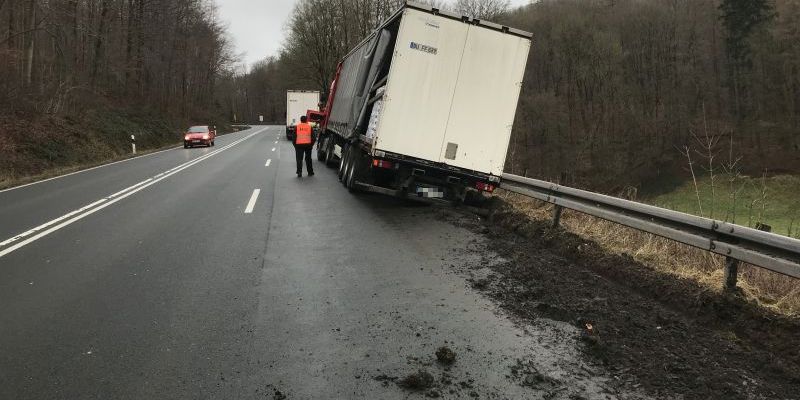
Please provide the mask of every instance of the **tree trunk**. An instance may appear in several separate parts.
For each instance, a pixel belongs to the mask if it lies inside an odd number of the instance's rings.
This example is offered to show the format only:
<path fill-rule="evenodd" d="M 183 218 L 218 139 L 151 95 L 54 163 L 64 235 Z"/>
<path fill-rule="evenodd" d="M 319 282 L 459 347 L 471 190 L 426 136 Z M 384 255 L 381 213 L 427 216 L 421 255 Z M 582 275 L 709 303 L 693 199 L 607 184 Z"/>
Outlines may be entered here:
<path fill-rule="evenodd" d="M 104 39 L 107 20 L 107 16 L 109 9 L 109 0 L 103 0 L 101 8 L 99 27 L 96 38 L 95 43 L 94 59 L 92 61 L 92 65 L 90 79 L 90 84 L 92 88 L 95 88 L 98 73 L 99 73 L 100 64 L 104 61 Z"/>
<path fill-rule="evenodd" d="M 70 36 L 72 54 L 71 65 L 68 72 L 72 77 L 73 80 L 77 80 L 76 77 L 78 71 L 80 70 L 78 66 L 80 49 L 79 25 L 78 23 L 79 5 L 77 0 L 70 0 L 69 7 L 72 13 L 71 22 L 71 38 Z"/>
<path fill-rule="evenodd" d="M 134 24 L 135 14 L 135 5 L 134 0 L 128 0 L 127 4 L 127 20 L 126 43 L 125 81 L 126 92 L 130 94 L 131 88 L 132 74 L 134 68 L 133 53 L 133 47 L 135 32 Z"/>
<path fill-rule="evenodd" d="M 35 42 L 36 35 L 34 30 L 36 25 L 36 0 L 31 0 L 30 2 L 29 21 L 28 28 L 30 32 L 27 34 L 28 40 L 25 58 L 24 82 L 26 86 L 30 86 L 32 82 L 33 60 L 34 56 Z"/>
<path fill-rule="evenodd" d="M 14 4 L 14 0 L 9 0 L 8 28 L 8 36 L 10 40 L 8 40 L 7 45 L 10 49 L 15 49 L 15 40 L 12 38 L 15 33 L 15 29 L 14 11 L 15 9 Z"/>
<path fill-rule="evenodd" d="M 137 0 L 137 14 L 135 28 L 136 26 L 136 34 L 135 57 L 136 63 L 134 72 L 138 91 L 140 96 L 144 96 L 145 89 L 143 76 L 145 75 L 144 66 L 144 57 L 143 53 L 144 43 L 144 30 L 143 25 L 145 10 L 145 2 L 142 0 Z"/>

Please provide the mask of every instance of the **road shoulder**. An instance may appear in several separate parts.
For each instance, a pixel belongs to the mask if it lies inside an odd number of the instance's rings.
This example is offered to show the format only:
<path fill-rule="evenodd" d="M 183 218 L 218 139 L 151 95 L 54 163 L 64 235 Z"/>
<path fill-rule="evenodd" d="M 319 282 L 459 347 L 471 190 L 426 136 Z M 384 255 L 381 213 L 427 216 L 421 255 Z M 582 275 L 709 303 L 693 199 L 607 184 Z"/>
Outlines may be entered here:
<path fill-rule="evenodd" d="M 507 262 L 487 264 L 485 256 L 468 271 L 475 275 L 471 284 L 493 299 L 500 307 L 526 324 L 534 324 L 544 318 L 563 321 L 576 327 L 580 333 L 569 339 L 580 344 L 586 357 L 595 365 L 607 368 L 615 378 L 613 382 L 616 389 L 640 389 L 658 398 L 702 399 L 716 397 L 735 399 L 760 398 L 793 398 L 800 389 L 800 358 L 796 350 L 800 343 L 796 337 L 798 322 L 765 312 L 735 297 L 722 297 L 690 282 L 654 271 L 625 255 L 610 254 L 597 244 L 565 231 L 550 229 L 547 222 L 534 220 L 510 208 L 501 208 L 495 216 L 494 225 L 470 224 L 470 229 L 484 233 L 488 239 L 488 249 L 506 257 Z"/>

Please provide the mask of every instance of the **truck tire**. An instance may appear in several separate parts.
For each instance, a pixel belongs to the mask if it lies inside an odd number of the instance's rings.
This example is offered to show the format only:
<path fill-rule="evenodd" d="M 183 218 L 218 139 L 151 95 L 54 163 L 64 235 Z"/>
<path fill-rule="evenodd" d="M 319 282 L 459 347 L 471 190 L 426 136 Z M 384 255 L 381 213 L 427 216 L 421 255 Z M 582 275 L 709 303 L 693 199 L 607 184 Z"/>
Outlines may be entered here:
<path fill-rule="evenodd" d="M 333 137 L 329 137 L 327 145 L 326 154 L 326 165 L 330 167 L 336 166 L 336 160 L 335 149 L 336 143 Z"/>
<path fill-rule="evenodd" d="M 357 151 L 352 151 L 348 158 L 349 159 L 344 175 L 342 182 L 345 187 L 352 192 L 352 187 L 354 180 L 355 171 L 358 160 Z"/>
<path fill-rule="evenodd" d="M 338 171 L 338 177 L 341 182 L 343 179 L 346 167 L 349 160 L 349 146 L 346 146 L 342 151 L 342 155 Z"/>
<path fill-rule="evenodd" d="M 329 140 L 329 138 L 324 138 L 322 141 L 317 143 L 317 160 L 321 162 L 325 162 L 327 158 L 326 148 Z"/>
<path fill-rule="evenodd" d="M 486 202 L 486 198 L 479 192 L 472 190 L 468 190 L 464 195 L 463 204 L 469 206 L 475 207 L 479 207 L 479 208 L 484 206 Z"/>
<path fill-rule="evenodd" d="M 359 191 L 355 183 L 360 180 L 363 174 L 364 166 L 364 160 L 363 156 L 360 151 L 356 150 L 352 152 L 351 159 L 349 167 L 347 171 L 345 182 L 345 186 L 351 193 Z"/>
<path fill-rule="evenodd" d="M 350 178 L 355 160 L 357 151 L 356 149 L 350 148 L 347 155 L 346 162 L 344 166 L 342 179 L 341 182 L 343 186 L 348 187 L 348 182 Z"/>

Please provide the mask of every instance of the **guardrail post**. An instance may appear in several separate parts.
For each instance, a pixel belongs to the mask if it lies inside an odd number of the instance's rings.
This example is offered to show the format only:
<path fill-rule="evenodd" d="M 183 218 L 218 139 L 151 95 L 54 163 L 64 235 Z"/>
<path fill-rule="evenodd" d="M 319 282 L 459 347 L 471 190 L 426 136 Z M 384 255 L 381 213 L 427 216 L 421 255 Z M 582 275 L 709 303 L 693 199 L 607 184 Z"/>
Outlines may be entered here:
<path fill-rule="evenodd" d="M 554 204 L 553 217 L 551 228 L 556 228 L 560 225 L 560 221 L 563 210 L 563 207 L 557 204 Z M 564 184 L 565 180 L 566 182 L 567 175 L 565 171 L 560 174 L 560 178 L 558 182 L 559 185 Z"/>
<path fill-rule="evenodd" d="M 736 289 L 738 281 L 738 268 L 741 263 L 740 261 L 729 256 L 727 256 L 725 261 L 724 276 L 724 289 L 727 291 L 731 291 Z M 755 227 L 757 229 L 766 232 L 771 232 L 772 226 L 761 223 L 757 223 Z"/>
<path fill-rule="evenodd" d="M 556 205 L 554 206 L 553 215 L 553 219 L 551 228 L 556 228 L 560 225 L 560 221 L 563 210 L 563 207 L 559 206 L 560 205 Z"/>
<path fill-rule="evenodd" d="M 741 261 L 728 256 L 725 261 L 724 274 L 724 291 L 732 291 L 736 289 L 738 280 L 738 268 Z"/>
<path fill-rule="evenodd" d="M 736 285 L 739 280 L 739 265 L 742 263 L 738 260 L 729 256 L 725 258 L 725 290 L 727 291 L 736 289 Z M 772 232 L 772 227 L 768 225 L 759 222 L 756 226 L 756 229 L 766 232 Z"/>
<path fill-rule="evenodd" d="M 135 155 L 136 155 L 136 142 L 135 137 L 136 136 L 132 135 L 130 137 L 132 149 L 132 154 Z"/>

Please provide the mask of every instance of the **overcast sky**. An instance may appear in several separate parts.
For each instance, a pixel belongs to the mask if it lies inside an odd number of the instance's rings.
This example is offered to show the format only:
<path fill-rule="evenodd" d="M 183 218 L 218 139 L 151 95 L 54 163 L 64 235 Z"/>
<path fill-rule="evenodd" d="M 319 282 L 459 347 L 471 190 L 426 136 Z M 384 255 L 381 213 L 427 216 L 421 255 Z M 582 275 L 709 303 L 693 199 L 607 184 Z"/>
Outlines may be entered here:
<path fill-rule="evenodd" d="M 241 54 L 243 60 L 247 65 L 271 55 L 277 55 L 284 37 L 285 22 L 296 0 L 215 0 L 218 5 L 221 19 L 228 25 L 231 38 L 235 44 L 237 53 Z M 513 6 L 527 4 L 529 0 L 510 0 Z"/>

